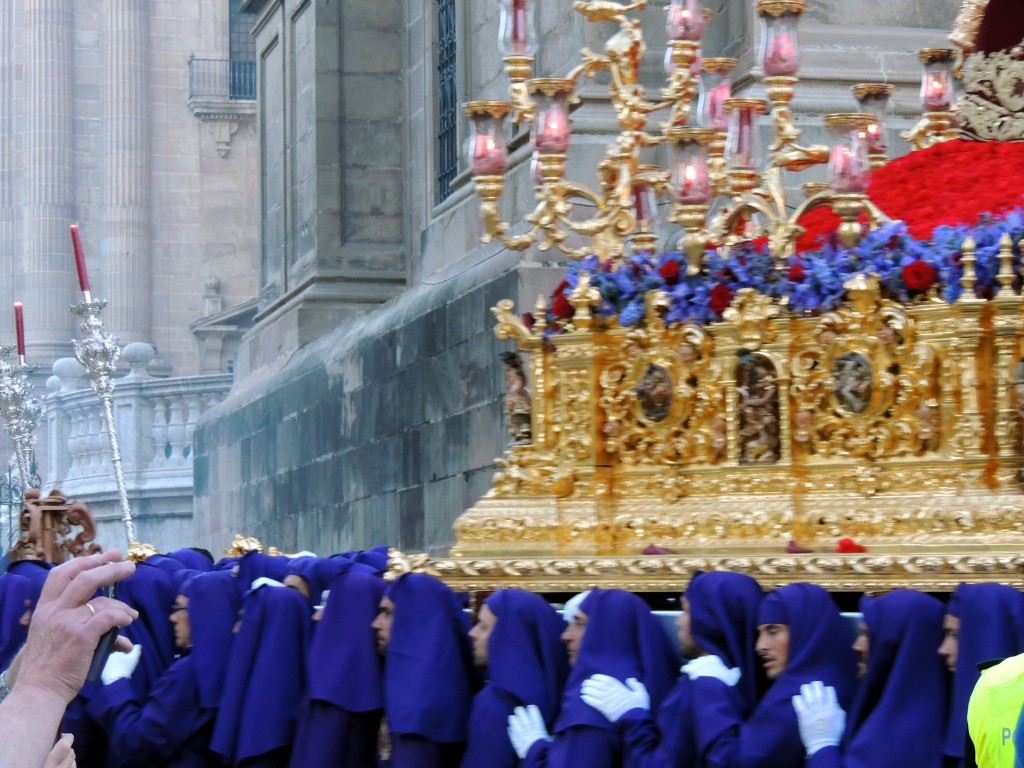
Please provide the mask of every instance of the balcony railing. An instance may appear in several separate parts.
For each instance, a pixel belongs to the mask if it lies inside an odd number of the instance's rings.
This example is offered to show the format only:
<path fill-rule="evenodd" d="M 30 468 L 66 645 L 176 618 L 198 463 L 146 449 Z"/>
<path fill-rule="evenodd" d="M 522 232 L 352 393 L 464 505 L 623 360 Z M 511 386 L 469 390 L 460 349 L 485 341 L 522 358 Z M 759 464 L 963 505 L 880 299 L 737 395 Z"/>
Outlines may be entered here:
<path fill-rule="evenodd" d="M 148 377 L 143 370 L 148 357 L 127 376 L 117 379 L 112 402 L 128 494 L 143 538 L 163 548 L 183 547 L 192 541 L 191 523 L 193 498 L 192 434 L 200 415 L 223 399 L 231 387 L 232 375 L 210 375 L 163 379 Z M 45 434 L 46 465 L 43 489 L 60 488 L 69 498 L 87 503 L 95 515 L 100 535 L 98 539 L 104 546 L 123 545 L 117 491 L 114 481 L 109 445 L 96 395 L 81 377 L 82 370 L 75 360 L 57 361 L 51 383 L 58 381 L 46 399 L 47 408 Z"/>
<path fill-rule="evenodd" d="M 190 99 L 256 100 L 256 61 L 213 59 L 202 59 L 192 56 L 189 60 L 189 81 Z"/>

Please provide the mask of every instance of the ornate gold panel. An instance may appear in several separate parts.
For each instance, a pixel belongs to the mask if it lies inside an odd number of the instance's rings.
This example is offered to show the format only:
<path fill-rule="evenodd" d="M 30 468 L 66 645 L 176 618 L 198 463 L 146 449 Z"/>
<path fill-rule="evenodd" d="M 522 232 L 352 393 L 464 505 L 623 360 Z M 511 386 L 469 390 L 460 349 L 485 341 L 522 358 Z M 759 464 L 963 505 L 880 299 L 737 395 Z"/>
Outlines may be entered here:
<path fill-rule="evenodd" d="M 908 307 L 882 299 L 874 276 L 859 276 L 847 284 L 844 306 L 818 317 L 800 317 L 749 289 L 738 293 L 721 324 L 668 326 L 662 321 L 663 295 L 651 293 L 643 322 L 628 329 L 588 312 L 598 301 L 586 285 L 572 295 L 578 319 L 548 340 L 517 325 L 510 301 L 495 307 L 500 332 L 531 356 L 532 443 L 511 447 L 501 460 L 490 494 L 458 519 L 453 557 L 428 563 L 441 577 L 463 588 L 489 588 L 506 582 L 558 592 L 603 583 L 644 590 L 677 589 L 698 567 L 747 571 L 769 585 L 809 579 L 835 589 L 868 590 L 899 585 L 949 590 L 961 581 L 997 579 L 1023 585 L 1024 499 L 1020 485 L 1024 371 L 1021 354 L 1024 324 L 1019 297 L 1007 290 L 988 302 L 966 297 L 951 306 L 931 296 Z M 864 554 L 835 554 L 836 543 L 847 537 L 868 549 Z M 645 549 L 669 554 L 642 556 Z"/>

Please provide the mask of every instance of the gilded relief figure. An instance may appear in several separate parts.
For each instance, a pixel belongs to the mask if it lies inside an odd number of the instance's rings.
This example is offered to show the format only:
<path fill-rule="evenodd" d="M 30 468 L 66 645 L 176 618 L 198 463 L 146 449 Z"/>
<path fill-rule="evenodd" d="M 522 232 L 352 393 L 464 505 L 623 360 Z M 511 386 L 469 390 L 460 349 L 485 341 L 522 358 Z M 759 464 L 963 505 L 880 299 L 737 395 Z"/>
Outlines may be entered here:
<path fill-rule="evenodd" d="M 863 355 L 855 352 L 848 352 L 835 358 L 833 365 L 833 375 L 835 383 L 833 390 L 841 408 L 851 413 L 858 414 L 864 412 L 871 400 L 872 392 L 873 371 L 869 362 Z"/>
<path fill-rule="evenodd" d="M 738 397 L 740 464 L 762 463 L 776 463 L 780 454 L 778 389 L 772 364 L 761 356 L 742 348 L 738 353 L 740 361 L 736 370 L 736 389 Z"/>
<path fill-rule="evenodd" d="M 526 385 L 526 378 L 520 357 L 514 352 L 503 352 L 501 358 L 504 368 L 506 392 L 504 398 L 504 407 L 508 432 L 511 445 L 529 444 L 532 438 L 531 423 L 531 406 L 529 392 Z"/>
<path fill-rule="evenodd" d="M 644 416 L 649 422 L 661 422 L 667 417 L 672 403 L 672 381 L 669 372 L 661 366 L 649 364 L 645 372 L 635 388 L 637 398 Z"/>

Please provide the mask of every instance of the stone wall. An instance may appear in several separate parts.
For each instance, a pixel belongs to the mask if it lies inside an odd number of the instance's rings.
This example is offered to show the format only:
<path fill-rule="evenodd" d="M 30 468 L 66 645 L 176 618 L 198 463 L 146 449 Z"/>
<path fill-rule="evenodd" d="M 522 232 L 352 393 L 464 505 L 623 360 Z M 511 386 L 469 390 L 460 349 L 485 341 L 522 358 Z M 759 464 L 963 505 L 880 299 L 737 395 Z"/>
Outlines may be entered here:
<path fill-rule="evenodd" d="M 324 554 L 384 542 L 411 550 L 443 548 L 452 543 L 451 522 L 488 489 L 493 461 L 506 447 L 501 399 L 503 374 L 498 354 L 512 345 L 494 339 L 487 309 L 505 297 L 532 304 L 538 291 L 549 290 L 559 273 L 545 268 L 518 267 L 514 260 L 504 256 L 452 276 L 438 285 L 416 287 L 376 312 L 351 321 L 319 341 L 299 350 L 282 370 L 267 378 L 245 378 L 228 400 L 206 413 L 195 437 L 196 542 L 218 550 L 241 530 L 287 552 L 307 548 Z"/>

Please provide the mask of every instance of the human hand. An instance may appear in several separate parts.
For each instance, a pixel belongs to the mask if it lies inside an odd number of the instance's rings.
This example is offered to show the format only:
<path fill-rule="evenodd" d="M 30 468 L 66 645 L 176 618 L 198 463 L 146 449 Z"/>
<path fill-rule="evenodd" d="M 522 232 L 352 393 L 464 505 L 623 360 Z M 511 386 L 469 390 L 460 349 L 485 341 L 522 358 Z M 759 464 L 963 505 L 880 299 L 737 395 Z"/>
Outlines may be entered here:
<path fill-rule="evenodd" d="M 742 674 L 738 668 L 727 668 L 720 658 L 715 655 L 704 655 L 690 661 L 681 667 L 681 672 L 686 674 L 692 680 L 703 677 L 708 677 L 717 679 L 732 687 L 736 685 Z"/>
<path fill-rule="evenodd" d="M 538 740 L 551 740 L 539 708 L 535 705 L 530 705 L 526 707 L 516 707 L 508 719 L 508 734 L 513 747 L 517 755 L 521 760 L 525 758 L 531 747 Z"/>
<path fill-rule="evenodd" d="M 67 733 L 61 735 L 48 756 L 43 768 L 75 768 L 77 764 L 76 761 L 76 756 L 72 746 L 74 738 L 73 734 Z"/>
<path fill-rule="evenodd" d="M 633 709 L 650 710 L 650 697 L 644 685 L 635 678 L 629 678 L 625 684 L 613 677 L 602 674 L 595 674 L 581 684 L 581 699 L 587 704 L 597 710 L 611 722 L 616 722 L 627 712 Z"/>
<path fill-rule="evenodd" d="M 53 569 L 44 584 L 16 671 L 17 685 L 35 688 L 44 693 L 57 697 L 66 704 L 77 694 L 85 679 L 92 657 L 101 637 L 110 629 L 125 627 L 138 617 L 138 612 L 116 599 L 94 596 L 97 591 L 129 576 L 135 569 L 134 563 L 121 561 L 121 553 L 115 549 L 105 553 L 72 560 Z M 124 650 L 132 648 L 128 640 L 119 640 L 119 647 Z"/>
<path fill-rule="evenodd" d="M 117 652 L 110 654 L 101 673 L 101 679 L 104 685 L 108 685 L 119 679 L 130 679 L 140 660 L 142 649 L 141 644 L 136 644 L 128 653 Z"/>
<path fill-rule="evenodd" d="M 827 746 L 838 746 L 845 730 L 846 712 L 837 704 L 836 691 L 832 686 L 825 686 L 820 680 L 801 686 L 801 694 L 791 697 L 798 721 L 800 735 L 808 757 Z"/>

